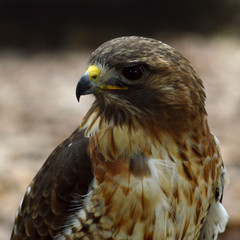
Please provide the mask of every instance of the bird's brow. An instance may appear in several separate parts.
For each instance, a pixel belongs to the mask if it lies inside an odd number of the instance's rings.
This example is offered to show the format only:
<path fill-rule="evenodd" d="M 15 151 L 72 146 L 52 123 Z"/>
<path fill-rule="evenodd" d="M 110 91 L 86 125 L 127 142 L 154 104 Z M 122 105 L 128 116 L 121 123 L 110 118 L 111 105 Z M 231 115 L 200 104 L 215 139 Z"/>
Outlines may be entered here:
<path fill-rule="evenodd" d="M 148 70 L 152 70 L 151 69 L 150 65 L 143 62 L 133 62 L 129 63 L 123 63 L 114 65 L 113 67 L 118 70 L 122 70 L 123 68 L 137 66 L 141 66 Z"/>

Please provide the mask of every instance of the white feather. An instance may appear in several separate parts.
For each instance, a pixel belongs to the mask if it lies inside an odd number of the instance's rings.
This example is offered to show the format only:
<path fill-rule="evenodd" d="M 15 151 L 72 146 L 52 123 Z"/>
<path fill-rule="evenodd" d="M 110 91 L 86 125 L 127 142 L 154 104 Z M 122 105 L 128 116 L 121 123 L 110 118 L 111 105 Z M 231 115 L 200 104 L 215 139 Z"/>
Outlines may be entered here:
<path fill-rule="evenodd" d="M 220 202 L 214 202 L 211 206 L 210 208 L 203 227 L 200 235 L 199 240 L 216 240 L 219 232 L 220 233 L 221 233 L 225 231 L 225 228 L 229 217 L 226 210 Z"/>

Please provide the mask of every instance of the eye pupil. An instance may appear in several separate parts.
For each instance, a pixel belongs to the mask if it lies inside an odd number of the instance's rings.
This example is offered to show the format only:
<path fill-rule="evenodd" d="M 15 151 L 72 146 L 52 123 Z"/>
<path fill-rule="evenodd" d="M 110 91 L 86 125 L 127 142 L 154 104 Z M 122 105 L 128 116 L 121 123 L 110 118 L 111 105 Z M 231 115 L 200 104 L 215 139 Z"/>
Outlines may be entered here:
<path fill-rule="evenodd" d="M 125 77 L 130 80 L 136 80 L 140 79 L 143 73 L 143 71 L 142 67 L 138 66 L 131 66 L 133 67 L 128 67 L 124 68 L 122 72 Z"/>

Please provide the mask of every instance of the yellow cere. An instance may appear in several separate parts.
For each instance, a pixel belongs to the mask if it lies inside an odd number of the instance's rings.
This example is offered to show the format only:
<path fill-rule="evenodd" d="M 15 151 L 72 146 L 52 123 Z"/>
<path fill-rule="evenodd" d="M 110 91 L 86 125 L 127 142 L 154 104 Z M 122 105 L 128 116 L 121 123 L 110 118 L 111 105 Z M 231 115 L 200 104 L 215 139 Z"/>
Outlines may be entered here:
<path fill-rule="evenodd" d="M 97 80 L 100 74 L 100 71 L 98 67 L 94 65 L 91 65 L 87 70 L 89 77 L 91 81 L 97 82 Z"/>
<path fill-rule="evenodd" d="M 91 81 L 93 81 L 99 85 L 97 86 L 101 89 L 108 89 L 112 90 L 119 89 L 128 89 L 128 87 L 123 87 L 111 85 L 103 85 L 99 84 L 98 80 L 99 74 L 100 76 L 100 71 L 98 67 L 94 65 L 91 65 L 87 70 L 87 72 Z"/>

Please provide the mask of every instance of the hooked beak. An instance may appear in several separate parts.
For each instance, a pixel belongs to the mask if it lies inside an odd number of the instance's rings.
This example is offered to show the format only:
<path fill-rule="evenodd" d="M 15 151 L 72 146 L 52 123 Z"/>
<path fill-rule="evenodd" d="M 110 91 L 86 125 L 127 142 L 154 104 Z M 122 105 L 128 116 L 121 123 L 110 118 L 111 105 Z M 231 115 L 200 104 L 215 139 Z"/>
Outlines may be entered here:
<path fill-rule="evenodd" d="M 94 93 L 98 89 L 98 85 L 94 81 L 90 80 L 89 74 L 87 71 L 80 79 L 78 82 L 76 89 L 76 95 L 78 102 L 80 99 L 81 95 L 86 95 Z"/>
<path fill-rule="evenodd" d="M 85 95 L 95 93 L 98 88 L 99 87 L 97 83 L 98 78 L 100 74 L 100 71 L 98 67 L 94 65 L 91 65 L 86 72 L 80 79 L 77 85 L 76 91 L 76 95 L 78 102 L 79 100 L 81 95 Z"/>
<path fill-rule="evenodd" d="M 91 65 L 83 76 L 82 76 L 77 85 L 76 91 L 76 95 L 78 102 L 79 100 L 81 95 L 85 95 L 94 93 L 100 89 L 101 90 L 125 90 L 129 88 L 126 86 L 119 86 L 115 85 L 101 84 L 99 80 L 100 73 L 101 73 L 99 68 L 97 66 L 93 65 Z"/>

